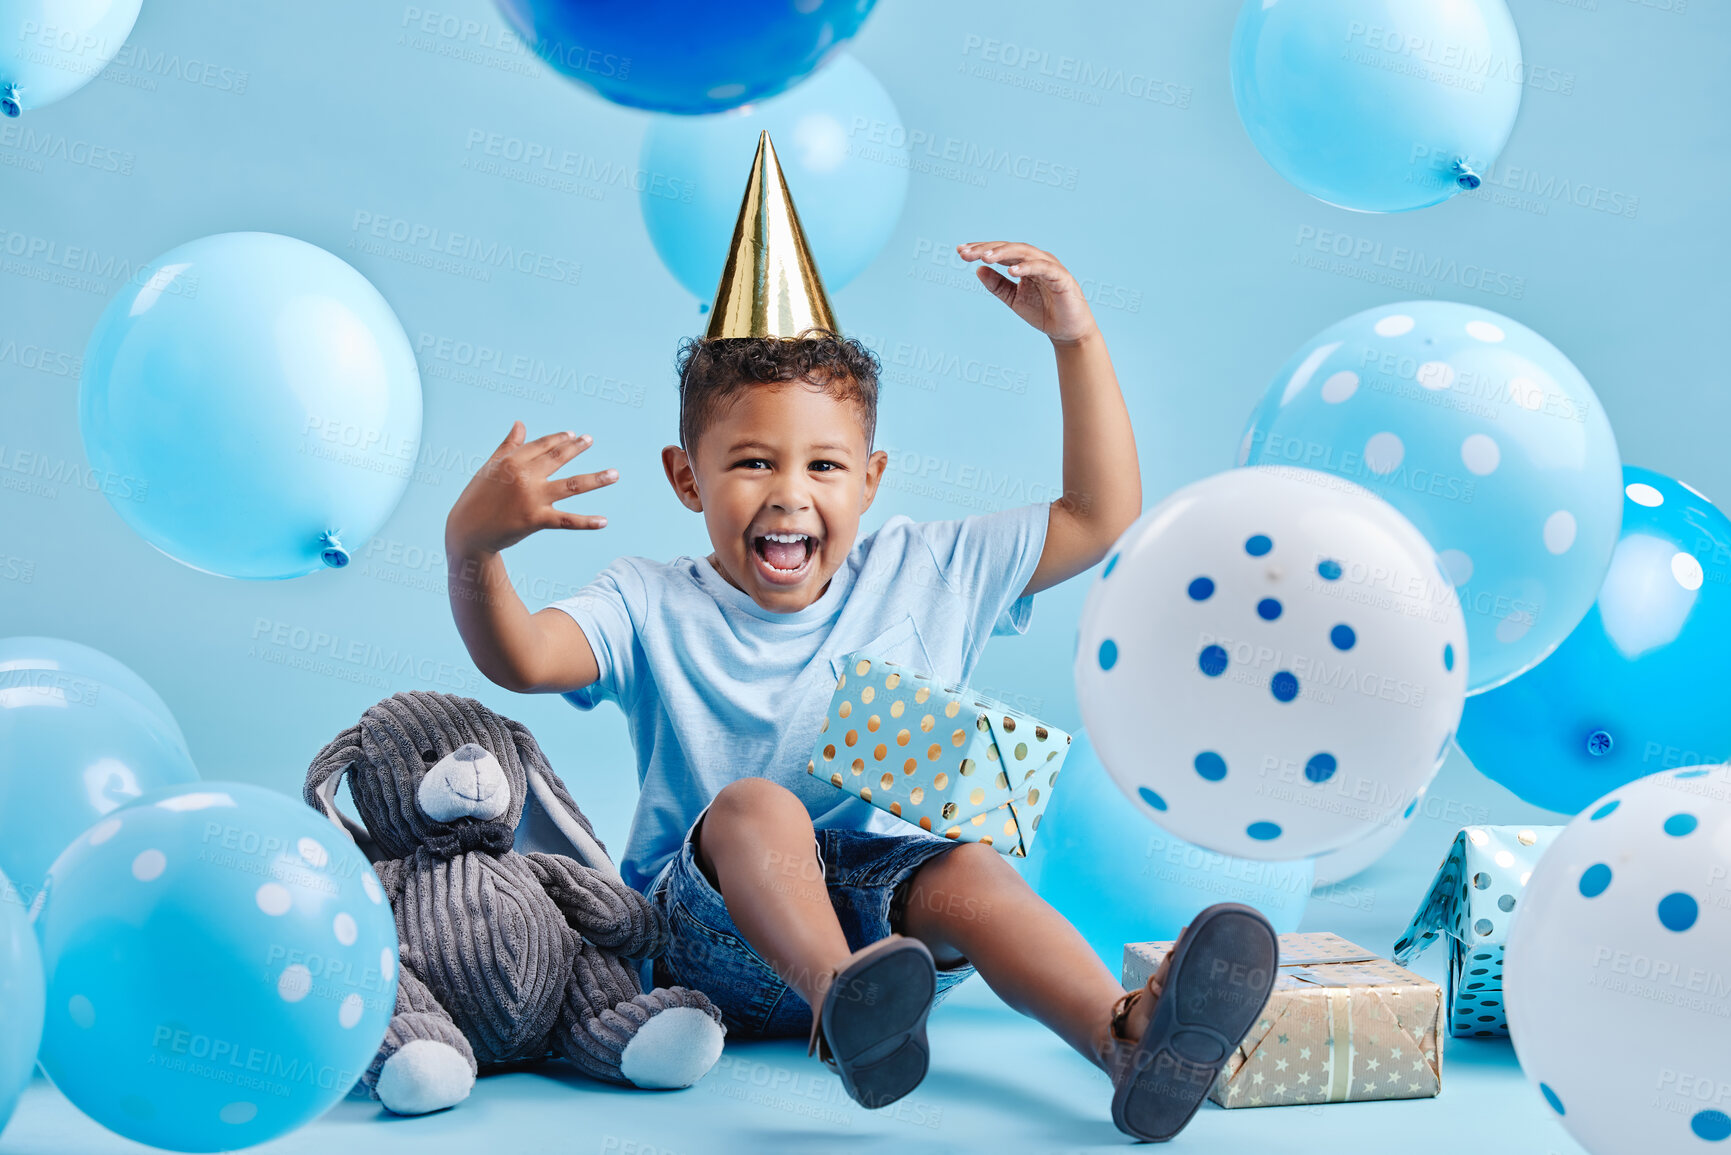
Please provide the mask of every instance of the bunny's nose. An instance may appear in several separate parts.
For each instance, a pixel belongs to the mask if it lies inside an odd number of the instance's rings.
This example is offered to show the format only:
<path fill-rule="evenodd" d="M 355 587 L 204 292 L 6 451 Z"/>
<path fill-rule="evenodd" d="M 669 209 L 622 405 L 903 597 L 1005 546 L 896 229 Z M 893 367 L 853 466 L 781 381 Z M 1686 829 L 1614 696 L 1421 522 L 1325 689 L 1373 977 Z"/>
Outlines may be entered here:
<path fill-rule="evenodd" d="M 505 813 L 509 806 L 510 792 L 508 779 L 494 756 L 479 744 L 467 743 L 443 758 L 428 770 L 417 791 L 417 804 L 427 816 L 439 822 L 450 822 L 463 817 L 491 820 Z"/>

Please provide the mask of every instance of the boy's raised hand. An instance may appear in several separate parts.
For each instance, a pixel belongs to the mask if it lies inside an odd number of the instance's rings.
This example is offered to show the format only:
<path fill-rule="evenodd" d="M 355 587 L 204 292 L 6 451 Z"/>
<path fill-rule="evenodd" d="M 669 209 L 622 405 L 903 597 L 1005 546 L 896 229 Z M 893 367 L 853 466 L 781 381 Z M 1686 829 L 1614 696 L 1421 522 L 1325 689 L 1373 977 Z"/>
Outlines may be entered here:
<path fill-rule="evenodd" d="M 550 476 L 590 446 L 593 438 L 567 432 L 553 433 L 525 443 L 525 426 L 518 420 L 502 443 L 476 473 L 453 506 L 446 525 L 447 553 L 453 556 L 497 553 L 543 528 L 598 529 L 607 525 L 604 516 L 579 514 L 560 509 L 554 502 L 600 488 L 617 481 L 616 469 L 555 479 Z"/>
<path fill-rule="evenodd" d="M 1096 331 L 1096 322 L 1076 280 L 1053 255 L 1021 242 L 970 242 L 957 247 L 958 254 L 967 262 L 983 261 L 976 273 L 981 282 L 1020 317 L 1059 345 L 1079 342 Z M 1011 280 L 989 266 L 1004 265 L 1009 273 L 1020 280 Z"/>

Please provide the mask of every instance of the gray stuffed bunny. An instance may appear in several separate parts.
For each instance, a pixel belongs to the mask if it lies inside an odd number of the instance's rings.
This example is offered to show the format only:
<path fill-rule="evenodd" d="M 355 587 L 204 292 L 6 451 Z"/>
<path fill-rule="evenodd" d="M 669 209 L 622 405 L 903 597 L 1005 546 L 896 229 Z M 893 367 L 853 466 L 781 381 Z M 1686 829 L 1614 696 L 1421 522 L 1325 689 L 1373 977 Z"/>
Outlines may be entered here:
<path fill-rule="evenodd" d="M 476 1075 L 561 1055 L 595 1079 L 653 1088 L 689 1087 L 706 1073 L 720 1055 L 725 1031 L 718 1011 L 703 993 L 676 987 L 643 992 L 636 968 L 620 960 L 653 958 L 667 946 L 667 926 L 647 900 L 624 883 L 601 843 L 526 728 L 467 697 L 406 691 L 381 701 L 319 753 L 307 773 L 304 800 L 330 817 L 369 857 L 395 913 L 401 953 L 396 1008 L 380 1050 L 352 1093 L 373 1097 L 395 1114 L 419 1114 L 452 1106 L 467 1097 Z M 345 771 L 362 828 L 337 809 L 333 796 Z"/>

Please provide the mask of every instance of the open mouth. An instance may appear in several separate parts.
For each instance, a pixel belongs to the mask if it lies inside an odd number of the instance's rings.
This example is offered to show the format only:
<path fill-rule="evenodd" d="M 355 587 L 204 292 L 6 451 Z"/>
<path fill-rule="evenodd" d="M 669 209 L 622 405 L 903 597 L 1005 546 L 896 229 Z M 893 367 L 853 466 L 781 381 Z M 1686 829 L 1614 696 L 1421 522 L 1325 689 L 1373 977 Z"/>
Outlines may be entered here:
<path fill-rule="evenodd" d="M 803 579 L 810 567 L 818 545 L 817 539 L 804 533 L 770 533 L 752 538 L 753 550 L 760 571 L 768 581 L 778 584 L 793 584 Z"/>

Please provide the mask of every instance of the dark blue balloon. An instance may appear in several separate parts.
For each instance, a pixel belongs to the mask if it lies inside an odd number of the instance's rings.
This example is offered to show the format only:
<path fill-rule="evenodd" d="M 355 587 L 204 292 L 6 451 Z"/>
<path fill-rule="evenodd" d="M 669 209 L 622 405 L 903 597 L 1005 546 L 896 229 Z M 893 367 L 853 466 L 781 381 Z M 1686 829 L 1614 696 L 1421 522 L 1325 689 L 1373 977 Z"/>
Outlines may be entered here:
<path fill-rule="evenodd" d="M 721 112 L 778 94 L 810 74 L 858 31 L 876 0 L 700 0 L 498 0 L 499 7 L 534 52 L 557 71 L 616 104 L 665 113 L 702 114 Z"/>
<path fill-rule="evenodd" d="M 1503 685 L 1468 698 L 1455 741 L 1479 769 L 1529 803 L 1573 814 L 1626 782 L 1669 768 L 1731 758 L 1731 716 L 1722 703 L 1731 671 L 1731 521 L 1708 500 L 1676 480 L 1650 470 L 1625 465 L 1621 532 L 1606 579 L 1591 610 L 1555 651 L 1531 669 Z"/>

